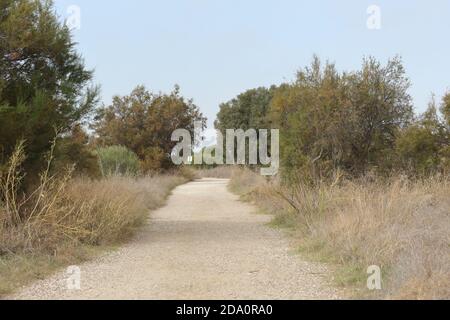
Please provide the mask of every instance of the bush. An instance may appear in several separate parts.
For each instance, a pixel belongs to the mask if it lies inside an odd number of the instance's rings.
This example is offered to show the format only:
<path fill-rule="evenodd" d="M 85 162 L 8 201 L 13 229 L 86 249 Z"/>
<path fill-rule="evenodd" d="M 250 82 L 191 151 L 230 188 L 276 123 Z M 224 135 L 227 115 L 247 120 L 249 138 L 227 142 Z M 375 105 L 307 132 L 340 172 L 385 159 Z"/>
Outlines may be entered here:
<path fill-rule="evenodd" d="M 104 177 L 115 176 L 119 175 L 124 176 L 136 176 L 138 173 L 140 168 L 140 164 L 138 156 L 135 153 L 123 146 L 111 146 L 109 147 L 100 148 L 97 152 L 98 152 L 100 167 L 102 173 Z"/>
<path fill-rule="evenodd" d="M 70 166 L 74 166 L 76 176 L 87 176 L 91 178 L 100 178 L 101 176 L 99 160 L 97 155 L 93 149 L 89 144 L 89 135 L 79 126 L 74 126 L 70 135 L 64 136 L 56 140 L 54 153 L 55 157 L 53 164 L 53 171 L 56 172 L 60 171 Z"/>

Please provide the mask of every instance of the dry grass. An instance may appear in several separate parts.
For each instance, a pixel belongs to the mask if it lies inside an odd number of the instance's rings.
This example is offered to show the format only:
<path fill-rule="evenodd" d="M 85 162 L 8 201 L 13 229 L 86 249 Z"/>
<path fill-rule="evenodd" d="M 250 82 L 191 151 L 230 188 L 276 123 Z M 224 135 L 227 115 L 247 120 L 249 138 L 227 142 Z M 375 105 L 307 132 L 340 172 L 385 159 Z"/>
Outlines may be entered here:
<path fill-rule="evenodd" d="M 159 175 L 139 178 L 125 177 L 112 177 L 96 181 L 85 179 L 71 179 L 70 170 L 63 175 L 49 176 L 49 169 L 42 173 L 40 185 L 30 194 L 24 195 L 19 191 L 21 179 L 20 165 L 23 160 L 23 149 L 20 145 L 10 161 L 9 170 L 1 179 L 0 206 L 0 284 L 0 294 L 7 292 L 21 283 L 50 270 L 71 260 L 78 260 L 87 255 L 83 253 L 89 245 L 102 247 L 116 244 L 128 238 L 136 227 L 145 222 L 149 211 L 161 206 L 172 189 L 187 180 L 183 177 L 175 175 Z M 23 275 L 17 274 L 17 270 L 21 270 Z"/>
<path fill-rule="evenodd" d="M 231 179 L 231 178 L 233 174 L 236 170 L 236 168 L 232 166 L 219 166 L 214 168 L 208 169 L 199 169 L 195 170 L 196 176 L 199 178 L 212 178 L 227 179 Z"/>
<path fill-rule="evenodd" d="M 341 266 L 336 278 L 342 285 L 352 285 L 359 290 L 360 295 L 376 298 L 425 299 L 450 299 L 450 256 L 449 252 L 450 236 L 450 182 L 448 178 L 438 177 L 417 181 L 413 181 L 400 177 L 386 181 L 375 179 L 365 179 L 357 181 L 337 181 L 333 184 L 320 184 L 313 187 L 300 184 L 288 187 L 282 187 L 276 182 L 268 182 L 262 181 L 252 173 L 247 172 L 234 175 L 232 186 L 239 186 L 239 193 L 250 195 L 266 211 L 275 214 L 275 224 L 291 227 L 299 238 L 303 251 L 333 262 Z M 383 290 L 374 295 L 365 288 L 367 278 L 366 269 L 373 264 L 382 267 L 384 279 Z"/>

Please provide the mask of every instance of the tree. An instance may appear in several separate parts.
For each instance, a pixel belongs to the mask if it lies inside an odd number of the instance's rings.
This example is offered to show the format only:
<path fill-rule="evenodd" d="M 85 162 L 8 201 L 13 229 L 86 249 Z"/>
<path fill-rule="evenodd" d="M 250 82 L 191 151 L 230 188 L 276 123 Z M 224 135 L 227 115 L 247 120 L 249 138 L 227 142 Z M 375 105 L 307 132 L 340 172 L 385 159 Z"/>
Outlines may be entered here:
<path fill-rule="evenodd" d="M 290 84 L 282 85 L 275 95 L 271 104 L 269 115 L 274 127 L 280 127 L 281 139 L 281 161 L 284 168 L 285 176 L 291 176 L 292 171 L 301 170 L 302 167 L 311 165 L 330 166 L 337 165 L 344 155 L 342 142 L 343 138 L 340 130 L 343 126 L 342 108 L 344 102 L 341 76 L 337 72 L 334 65 L 328 62 L 323 66 L 318 57 L 314 57 L 310 66 L 299 71 L 295 82 Z"/>
<path fill-rule="evenodd" d="M 405 71 L 400 58 L 390 59 L 384 67 L 372 57 L 364 60 L 362 70 L 348 77 L 347 84 L 350 104 L 346 114 L 353 116 L 346 137 L 354 136 L 351 141 L 352 155 L 355 160 L 352 164 L 353 168 L 364 168 L 368 165 L 379 165 L 395 146 L 396 136 L 399 130 L 406 127 L 412 122 L 413 114 L 412 98 L 408 93 L 410 86 L 410 81 L 405 75 Z"/>
<path fill-rule="evenodd" d="M 252 129 L 268 129 L 267 114 L 276 87 L 274 86 L 269 89 L 262 87 L 255 89 L 248 90 L 230 101 L 220 105 L 220 109 L 214 126 L 223 133 L 228 129 L 241 129 L 245 130 Z"/>
<path fill-rule="evenodd" d="M 439 116 L 437 105 L 433 96 L 426 112 L 420 116 L 418 120 L 410 126 L 401 132 L 397 139 L 397 152 L 400 159 L 402 168 L 416 174 L 429 174 L 441 170 L 450 169 L 450 131 L 446 123 L 445 111 L 446 101 L 446 97 L 444 97 L 442 111 L 444 119 Z"/>
<path fill-rule="evenodd" d="M 90 144 L 90 138 L 81 125 L 75 125 L 69 134 L 65 134 L 58 139 L 54 151 L 53 171 L 56 171 L 73 166 L 77 175 L 87 176 L 93 178 L 99 178 L 101 174 L 98 158 Z"/>
<path fill-rule="evenodd" d="M 171 134 L 177 129 L 187 129 L 194 137 L 194 122 L 199 121 L 206 127 L 206 119 L 192 100 L 187 100 L 181 97 L 178 86 L 169 94 L 153 94 L 142 86 L 138 86 L 127 96 L 122 97 L 116 96 L 110 106 L 100 109 L 94 126 L 100 145 L 108 146 L 113 145 L 122 145 L 136 153 L 141 160 L 143 171 L 149 171 L 169 168 L 173 165 L 169 157 L 176 143 L 171 140 Z"/>
<path fill-rule="evenodd" d="M 371 167 L 380 165 L 393 150 L 395 146 L 395 138 L 398 131 L 407 126 L 413 117 L 411 98 L 408 93 L 409 82 L 405 75 L 400 59 L 396 58 L 391 60 L 384 66 L 372 58 L 365 59 L 361 70 L 350 72 L 338 73 L 333 63 L 327 62 L 323 65 L 318 57 L 314 57 L 310 66 L 300 70 L 294 83 L 281 86 L 273 98 L 269 115 L 274 126 L 281 126 L 282 163 L 286 170 L 294 170 L 305 165 L 312 166 L 314 170 L 326 173 L 339 168 L 356 175 L 364 173 Z"/>
<path fill-rule="evenodd" d="M 86 70 L 82 59 L 75 49 L 75 44 L 67 27 L 59 21 L 53 10 L 52 1 L 36 0 L 2 0 L 0 6 L 0 161 L 7 159 L 12 152 L 18 140 L 25 139 L 27 159 L 24 166 L 29 175 L 38 172 L 43 162 L 43 154 L 47 152 L 57 130 L 63 136 L 69 134 L 75 126 L 82 123 L 90 113 L 97 101 L 97 89 L 90 86 L 93 72 Z"/>
<path fill-rule="evenodd" d="M 446 124 L 449 128 L 450 131 L 450 92 L 449 92 L 444 95 L 441 107 L 441 113 L 443 114 Z"/>
<path fill-rule="evenodd" d="M 215 122 L 215 128 L 221 132 L 224 138 L 224 144 L 227 144 L 227 139 L 226 130 L 229 129 L 236 130 L 241 129 L 245 132 L 250 129 L 254 129 L 256 132 L 256 136 L 260 134 L 258 130 L 263 129 L 270 129 L 270 123 L 267 114 L 269 110 L 270 103 L 276 90 L 276 85 L 269 88 L 261 87 L 248 90 L 229 101 L 220 105 L 220 109 Z M 237 155 L 238 143 L 235 143 L 235 148 L 234 152 L 235 160 Z M 250 154 L 246 152 L 246 163 L 250 163 Z M 270 150 L 271 147 L 269 138 L 268 149 Z M 227 157 L 226 152 L 224 152 L 224 157 Z M 246 145 L 247 148 L 247 141 L 245 141 Z"/>

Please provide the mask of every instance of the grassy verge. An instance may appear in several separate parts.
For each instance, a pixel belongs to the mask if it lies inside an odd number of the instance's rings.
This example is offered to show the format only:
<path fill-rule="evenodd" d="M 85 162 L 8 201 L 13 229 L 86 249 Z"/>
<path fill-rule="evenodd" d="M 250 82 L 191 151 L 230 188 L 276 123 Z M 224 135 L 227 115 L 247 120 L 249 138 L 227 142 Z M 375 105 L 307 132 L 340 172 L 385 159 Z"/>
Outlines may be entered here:
<path fill-rule="evenodd" d="M 188 177 L 176 175 L 159 175 L 139 178 L 129 177 L 112 177 L 101 180 L 91 180 L 71 177 L 70 173 L 60 176 L 50 176 L 47 170 L 42 174 L 41 183 L 35 190 L 24 195 L 20 191 L 20 164 L 22 157 L 19 149 L 11 159 L 9 171 L 1 178 L 0 227 L 0 296 L 5 295 L 32 280 L 44 277 L 61 267 L 81 262 L 94 256 L 100 251 L 114 247 L 130 238 L 136 229 L 146 222 L 149 211 L 162 206 L 173 188 L 187 181 Z"/>
<path fill-rule="evenodd" d="M 450 299 L 450 258 L 449 254 L 450 204 L 450 182 L 448 178 L 438 177 L 414 181 L 400 177 L 387 180 L 369 178 L 356 181 L 337 181 L 331 184 L 281 186 L 277 181 L 267 181 L 248 170 L 234 175 L 230 186 L 231 190 L 256 203 L 264 211 L 275 215 L 273 226 L 288 228 L 298 241 L 299 252 L 314 260 L 333 263 L 336 270 L 334 277 L 336 283 L 350 289 L 356 297 L 395 299 Z M 381 291 L 368 291 L 367 286 L 367 268 L 373 265 L 381 266 L 383 287 Z"/>
<path fill-rule="evenodd" d="M 233 173 L 236 169 L 234 167 L 230 166 L 219 166 L 214 168 L 206 169 L 197 169 L 194 171 L 196 176 L 199 178 L 210 178 L 227 179 L 231 179 L 233 175 Z"/>

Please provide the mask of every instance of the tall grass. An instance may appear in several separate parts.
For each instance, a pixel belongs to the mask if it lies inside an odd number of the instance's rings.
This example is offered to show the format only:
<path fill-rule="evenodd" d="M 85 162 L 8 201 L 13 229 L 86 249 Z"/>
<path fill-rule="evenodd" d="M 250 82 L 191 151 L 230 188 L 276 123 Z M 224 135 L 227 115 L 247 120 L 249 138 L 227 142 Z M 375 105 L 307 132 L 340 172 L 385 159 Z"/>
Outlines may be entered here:
<path fill-rule="evenodd" d="M 305 252 L 324 258 L 341 266 L 337 275 L 337 280 L 346 285 L 352 284 L 364 296 L 390 298 L 415 299 L 431 299 L 450 298 L 450 179 L 443 177 L 436 177 L 413 181 L 400 176 L 387 180 L 372 178 L 361 179 L 354 181 L 337 180 L 333 183 L 319 183 L 315 185 L 298 183 L 290 186 L 281 186 L 277 181 L 267 182 L 255 177 L 254 173 L 247 172 L 234 175 L 231 187 L 239 186 L 239 192 L 246 194 L 266 211 L 275 215 L 274 222 L 280 225 L 290 227 L 298 237 L 300 245 Z M 367 268 L 372 265 L 378 265 L 383 269 L 383 289 L 375 294 L 368 292 L 366 288 Z"/>
<path fill-rule="evenodd" d="M 220 166 L 208 169 L 202 168 L 204 169 L 196 169 L 195 172 L 197 177 L 202 178 L 210 178 L 227 179 L 231 179 L 233 175 L 233 172 L 237 171 L 236 170 L 236 168 L 232 166 L 227 166 L 223 165 L 225 166 Z"/>
<path fill-rule="evenodd" d="M 21 186 L 23 175 L 20 168 L 25 157 L 21 143 L 10 159 L 7 171 L 0 178 L 0 278 L 4 281 L 8 274 L 21 266 L 15 265 L 2 270 L 2 265 L 7 265 L 9 260 L 22 256 L 37 256 L 41 258 L 46 256 L 56 256 L 63 251 L 65 255 L 72 248 L 78 248 L 82 246 L 95 246 L 114 245 L 128 238 L 136 227 L 144 223 L 150 210 L 161 206 L 172 189 L 188 179 L 177 175 L 159 175 L 137 178 L 121 176 L 113 176 L 100 180 L 72 178 L 70 167 L 63 174 L 50 175 L 51 155 L 47 169 L 41 175 L 40 184 L 30 192 L 23 194 Z"/>

